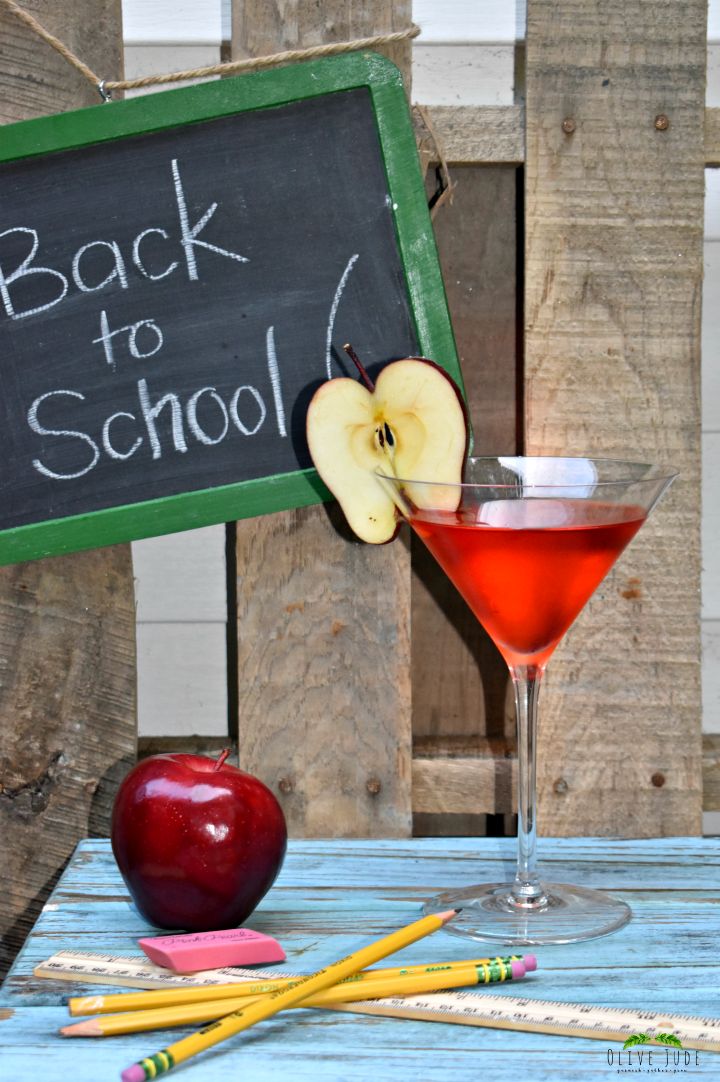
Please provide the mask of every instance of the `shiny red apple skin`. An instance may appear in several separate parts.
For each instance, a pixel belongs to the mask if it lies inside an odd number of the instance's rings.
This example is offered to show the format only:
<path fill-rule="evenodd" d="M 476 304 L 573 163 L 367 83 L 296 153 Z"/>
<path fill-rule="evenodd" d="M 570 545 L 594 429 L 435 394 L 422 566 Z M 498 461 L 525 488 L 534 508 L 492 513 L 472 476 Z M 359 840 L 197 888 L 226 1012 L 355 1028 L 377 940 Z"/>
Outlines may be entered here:
<path fill-rule="evenodd" d="M 283 863 L 288 835 L 283 812 L 272 792 L 256 778 L 225 762 L 190 754 L 162 754 L 146 758 L 136 765 L 122 782 L 114 804 L 111 831 L 112 849 L 121 873 L 140 914 L 159 928 L 198 931 L 232 928 L 245 921 L 271 887 Z"/>

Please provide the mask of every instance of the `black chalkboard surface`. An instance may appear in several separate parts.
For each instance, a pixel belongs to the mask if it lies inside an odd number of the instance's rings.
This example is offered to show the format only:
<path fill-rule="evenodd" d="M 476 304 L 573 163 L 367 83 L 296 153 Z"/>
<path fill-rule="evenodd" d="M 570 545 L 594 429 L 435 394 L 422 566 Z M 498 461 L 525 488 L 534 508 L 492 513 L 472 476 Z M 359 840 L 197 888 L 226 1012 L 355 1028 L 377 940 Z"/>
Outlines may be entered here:
<path fill-rule="evenodd" d="M 6 127 L 0 165 L 0 561 L 6 563 L 316 502 L 327 496 L 311 467 L 303 431 L 309 397 L 322 380 L 348 371 L 341 345 L 350 339 L 371 370 L 395 358 L 423 353 L 459 374 L 404 96 L 397 71 L 380 57 L 365 54 L 210 84 Z"/>

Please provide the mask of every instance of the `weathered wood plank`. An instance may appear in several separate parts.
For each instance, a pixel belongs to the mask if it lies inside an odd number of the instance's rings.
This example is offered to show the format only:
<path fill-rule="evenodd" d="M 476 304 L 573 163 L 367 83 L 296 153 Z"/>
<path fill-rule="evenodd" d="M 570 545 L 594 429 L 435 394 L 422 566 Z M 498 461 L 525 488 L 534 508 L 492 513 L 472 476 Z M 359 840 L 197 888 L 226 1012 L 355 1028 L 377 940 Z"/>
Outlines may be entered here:
<path fill-rule="evenodd" d="M 332 42 L 338 42 L 404 30 L 411 25 L 411 0 L 365 0 L 361 5 L 344 3 L 340 0 L 328 0 L 320 5 L 293 0 L 232 0 L 232 51 L 234 59 L 249 56 L 256 56 Z M 403 42 L 376 49 L 395 63 L 402 71 L 409 94 L 410 78 L 411 39 Z"/>
<path fill-rule="evenodd" d="M 453 202 L 442 206 L 433 222 L 466 389 L 476 453 L 515 453 L 517 377 L 516 308 L 517 303 L 516 168 L 463 166 L 452 168 Z M 413 538 L 412 631 L 413 743 L 461 737 L 502 736 L 513 728 L 507 710 L 508 667 L 449 579 L 418 539 Z M 486 825 L 477 816 L 512 809 L 493 808 L 487 800 L 472 810 L 463 802 L 463 812 L 476 816 L 463 822 L 456 819 L 461 810 L 449 804 L 442 811 L 454 817 L 443 824 L 421 818 L 427 809 L 413 779 L 414 833 L 483 833 Z"/>
<path fill-rule="evenodd" d="M 720 811 L 720 734 L 703 734 L 703 811 Z"/>
<path fill-rule="evenodd" d="M 416 814 L 437 815 L 451 813 L 509 813 L 516 809 L 517 760 L 514 749 L 508 741 L 479 741 L 480 747 L 450 749 L 447 744 L 434 746 L 431 756 L 416 750 L 412 766 L 413 788 L 413 804 Z M 702 807 L 704 811 L 720 811 L 720 734 L 704 734 L 702 740 L 702 780 L 703 788 Z M 654 783 L 641 772 L 634 778 L 639 790 Z M 628 769 L 632 772 L 634 768 L 630 762 Z M 616 832 L 622 832 L 619 824 Z"/>
<path fill-rule="evenodd" d="M 541 851 L 542 865 L 553 878 L 607 887 L 631 902 L 634 921 L 615 935 L 590 942 L 538 949 L 539 969 L 521 985 L 492 989 L 499 994 L 717 1015 L 719 911 L 713 904 L 720 865 L 720 840 L 677 838 L 642 842 L 587 839 L 544 840 Z M 281 1070 L 298 1079 L 406 1079 L 409 1071 L 429 1082 L 446 1082 L 459 1076 L 489 1074 L 508 1082 L 519 1073 L 536 1082 L 608 1077 L 607 1045 L 592 1041 L 364 1017 L 305 1012 L 271 1022 L 251 1041 L 229 1042 L 211 1058 L 199 1058 L 183 1067 L 189 1078 L 205 1079 L 216 1062 L 228 1073 L 240 1065 L 247 1082 L 262 1082 Z M 506 875 L 514 849 L 514 839 L 448 839 L 292 842 L 280 878 L 253 916 L 253 927 L 279 937 L 288 952 L 287 967 L 310 972 L 417 916 L 422 899 L 434 890 Z M 80 1080 L 97 1079 L 99 1069 L 109 1076 L 155 1048 L 142 1033 L 105 1042 L 69 1042 L 56 1034 L 68 1017 L 62 1001 L 69 994 L 99 993 L 101 986 L 33 978 L 32 967 L 59 949 L 99 950 L 138 955 L 137 938 L 147 928 L 129 903 L 106 841 L 83 842 L 0 994 L 0 1047 L 6 1072 L 21 1082 L 35 1077 L 51 1059 L 58 1078 L 66 1070 Z M 430 944 L 435 960 L 457 960 L 467 956 L 467 941 L 440 933 Z M 428 961 L 428 940 L 404 949 L 397 961 L 416 964 Z M 693 1075 L 715 1077 L 718 1065 L 713 1055 L 701 1055 L 689 1070 Z M 170 1033 L 156 1034 L 159 1048 Z"/>
<path fill-rule="evenodd" d="M 375 893 L 375 910 L 394 902 L 402 906 L 405 891 L 420 899 L 422 890 L 434 889 L 435 881 L 457 886 L 466 881 L 469 865 L 471 876 L 478 860 L 494 876 L 514 856 L 517 847 L 515 838 L 338 839 L 293 840 L 276 885 L 263 904 L 276 906 L 284 892 L 302 891 L 330 911 L 343 897 L 345 908 L 351 908 L 355 891 Z M 562 837 L 544 839 L 541 844 L 541 861 L 559 875 L 589 884 L 603 880 L 608 890 L 681 891 L 680 905 L 685 892 L 716 893 L 720 866 L 720 838 L 674 837 L 642 839 Z M 110 899 L 126 901 L 129 896 L 121 879 L 107 839 L 90 837 L 79 844 L 65 875 L 55 889 L 51 902 L 39 919 L 38 931 L 54 918 L 56 903 L 104 894 Z M 127 929 L 139 927 L 143 920 L 130 904 L 123 919 Z M 338 864 L 356 869 L 352 879 L 338 875 Z"/>
<path fill-rule="evenodd" d="M 682 478 L 590 603 L 550 663 L 540 703 L 540 831 L 556 833 L 692 833 L 700 830 L 699 534 L 700 498 L 699 350 L 703 220 L 705 0 L 654 3 L 529 0 L 527 54 L 525 448 L 527 453 L 582 453 L 660 462 L 678 468 Z"/>
<path fill-rule="evenodd" d="M 471 815 L 513 813 L 516 809 L 516 781 L 517 763 L 514 741 L 501 739 L 459 740 L 455 742 L 431 737 L 414 743 L 412 766 L 413 804 L 414 815 L 436 816 L 452 814 Z M 141 738 L 138 742 L 138 757 L 167 752 L 201 754 L 214 758 L 229 743 L 224 737 Z M 705 733 L 702 742 L 703 811 L 720 811 L 720 734 Z"/>
<path fill-rule="evenodd" d="M 0 820 L 6 881 L 1 923 L 3 937 L 2 960 L 6 967 L 30 927 L 78 839 L 86 833 L 107 834 L 116 786 L 135 758 L 134 606 L 128 546 L 4 568 L 0 574 L 0 758 L 1 769 Z"/>
<path fill-rule="evenodd" d="M 415 814 L 437 815 L 450 814 L 476 815 L 481 814 L 513 814 L 517 807 L 517 761 L 490 756 L 452 759 L 414 756 L 412 767 L 413 789 L 413 806 Z"/>
<path fill-rule="evenodd" d="M 367 1082 L 368 1078 L 391 1082 L 412 1076 L 427 1082 L 448 1082 L 486 1070 L 499 1082 L 514 1082 L 519 1076 L 531 1082 L 574 1082 L 578 1079 L 605 1082 L 614 1069 L 608 1066 L 607 1045 L 598 1041 L 548 1037 L 504 1031 L 366 1017 L 359 1022 L 350 1014 L 293 1010 L 291 1018 L 282 1017 L 264 1024 L 262 1034 L 247 1038 L 183 1064 L 183 1077 L 190 1082 L 207 1082 L 209 1068 L 222 1072 L 231 1066 L 242 1071 L 244 1082 L 266 1082 L 268 1078 L 286 1076 L 298 1082 Z M 46 1070 L 50 1056 L 56 1069 L 71 1071 L 74 1082 L 97 1082 L 99 1061 L 98 1041 L 71 1041 L 53 1036 L 60 1025 L 67 1024 L 67 1013 L 61 1008 L 21 1008 L 1 1029 L 9 1031 L 4 1059 L 17 1082 L 28 1082 Z M 160 1047 L 192 1031 L 186 1028 L 131 1036 L 116 1036 L 102 1043 L 102 1070 L 111 1078 L 156 1046 Z M 699 1052 L 686 1069 L 691 1077 L 716 1078 L 716 1054 Z M 693 1013 L 703 1013 L 702 990 L 694 998 Z M 654 1049 L 656 1066 L 665 1063 L 664 1052 Z M 642 988 L 628 1005 L 637 1008 Z M 704 995 L 713 995 L 709 984 Z M 671 1054 L 669 1072 L 674 1071 Z"/>
<path fill-rule="evenodd" d="M 270 784 L 283 805 L 291 833 L 297 836 L 321 834 L 395 836 L 410 832 L 410 773 L 411 739 L 409 661 L 410 554 L 400 542 L 378 549 L 356 543 L 334 509 L 313 508 L 237 524 L 238 611 L 239 763 Z M 351 7 L 336 0 L 321 6 L 271 0 L 250 0 L 233 4 L 233 57 L 252 55 L 400 29 L 410 25 L 410 3 L 379 0 Z M 387 53 L 409 73 L 410 46 L 407 42 Z"/>
<path fill-rule="evenodd" d="M 216 758 L 223 749 L 232 746 L 228 736 L 211 736 L 195 734 L 189 736 L 183 735 L 174 737 L 162 736 L 138 736 L 137 759 L 159 754 L 193 754 Z M 233 756 L 237 757 L 237 750 L 233 747 L 230 762 Z"/>
<path fill-rule="evenodd" d="M 705 164 L 709 166 L 720 166 L 720 108 L 707 108 L 705 112 L 704 137 L 705 159 Z"/>
<path fill-rule="evenodd" d="M 522 164 L 525 159 L 525 117 L 523 106 L 459 106 L 428 106 L 428 112 L 432 125 L 442 143 L 448 161 L 459 163 L 509 163 Z M 706 166 L 720 166 L 720 108 L 710 107 L 705 110 L 704 123 L 704 158 Z M 431 152 L 431 147 L 422 119 L 416 121 L 421 149 Z"/>
<path fill-rule="evenodd" d="M 431 124 L 448 162 L 470 164 L 521 164 L 524 159 L 524 109 L 520 106 L 436 106 L 426 108 Z M 422 118 L 418 115 L 416 119 L 416 126 L 421 152 L 426 153 L 431 160 L 436 160 L 436 155 Z"/>
<path fill-rule="evenodd" d="M 63 58 L 2 7 L 0 11 L 0 39 L 3 45 L 3 61 L 0 88 L 0 123 L 7 123 L 100 103 L 99 93 Z M 75 0 L 59 5 L 50 0 L 23 0 L 22 6 L 53 34 L 59 38 L 101 78 L 109 79 L 122 78 L 122 43 L 121 0 Z"/>
<path fill-rule="evenodd" d="M 408 554 L 402 543 L 379 547 L 363 545 L 350 538 L 338 508 L 305 509 L 243 523 L 238 530 L 239 765 L 262 778 L 280 798 L 291 830 L 296 836 L 339 835 L 399 836 L 410 832 L 410 770 L 409 579 Z"/>
<path fill-rule="evenodd" d="M 3 569 L 0 576 L 0 830 L 3 841 L 4 896 L 0 921 L 0 973 L 4 970 L 25 936 L 78 839 L 89 832 L 106 834 L 116 784 L 135 757 L 135 646 L 133 584 L 129 545 L 118 547 Z M 100 99 L 86 80 L 2 8 L 0 17 L 3 63 L 0 79 L 0 121 L 7 122 L 97 103 Z M 78 0 L 60 7 L 49 0 L 35 0 L 25 6 L 105 78 L 119 77 L 121 70 L 121 13 L 119 0 Z"/>

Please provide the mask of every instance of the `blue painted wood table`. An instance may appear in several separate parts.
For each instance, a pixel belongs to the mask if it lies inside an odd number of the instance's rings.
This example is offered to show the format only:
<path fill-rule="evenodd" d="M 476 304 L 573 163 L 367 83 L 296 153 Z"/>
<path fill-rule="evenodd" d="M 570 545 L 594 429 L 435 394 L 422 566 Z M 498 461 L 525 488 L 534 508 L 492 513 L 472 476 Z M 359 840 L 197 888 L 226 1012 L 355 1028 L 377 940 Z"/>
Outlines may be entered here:
<path fill-rule="evenodd" d="M 542 839 L 540 853 L 547 878 L 606 888 L 629 902 L 635 914 L 630 924 L 613 935 L 586 943 L 537 949 L 539 969 L 519 984 L 502 987 L 501 994 L 720 1017 L 720 840 L 691 838 L 635 841 Z M 194 1082 L 231 1078 L 252 1082 L 274 1079 L 391 1082 L 449 1082 L 486 1077 L 494 1081 L 607 1079 L 621 1073 L 720 1077 L 720 1053 L 699 1052 L 690 1064 L 658 1069 L 646 1063 L 618 1066 L 619 1045 L 604 1041 L 303 1009 L 279 1016 L 179 1067 L 167 1077 Z M 438 890 L 506 877 L 512 872 L 513 839 L 462 839 L 397 841 L 292 841 L 281 877 L 250 920 L 251 927 L 276 936 L 286 948 L 289 966 L 308 973 L 415 919 L 423 899 Z M 81 843 L 11 971 L 0 993 L 0 1075 L 1 1079 L 94 1082 L 118 1079 L 121 1069 L 184 1034 L 184 1029 L 111 1038 L 71 1040 L 57 1036 L 58 1027 L 68 1022 L 66 996 L 101 992 L 99 986 L 36 978 L 32 969 L 60 949 L 140 955 L 136 940 L 149 930 L 132 906 L 105 840 L 91 840 Z M 442 931 L 392 957 L 400 961 L 455 960 L 494 952 Z"/>

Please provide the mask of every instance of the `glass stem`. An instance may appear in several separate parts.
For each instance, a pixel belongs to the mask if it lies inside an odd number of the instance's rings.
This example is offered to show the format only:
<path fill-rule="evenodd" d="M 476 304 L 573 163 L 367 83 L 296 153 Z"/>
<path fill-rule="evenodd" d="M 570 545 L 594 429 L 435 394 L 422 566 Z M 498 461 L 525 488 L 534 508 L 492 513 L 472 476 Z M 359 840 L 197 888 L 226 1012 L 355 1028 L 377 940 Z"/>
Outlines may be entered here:
<path fill-rule="evenodd" d="M 513 899 L 517 905 L 532 907 L 544 904 L 546 900 L 536 869 L 536 844 L 537 840 L 536 817 L 537 802 L 536 775 L 537 703 L 543 668 L 533 665 L 514 667 L 510 669 L 514 687 L 517 728 L 518 768 L 518 851 L 516 875 L 512 890 Z"/>

